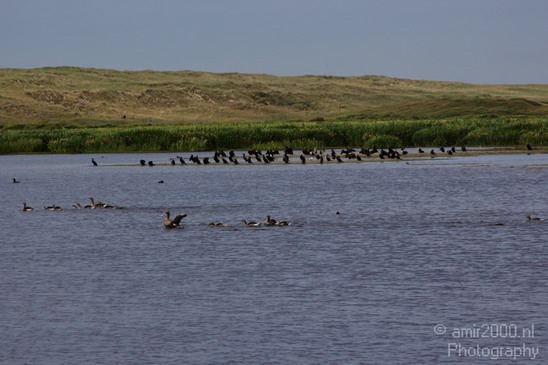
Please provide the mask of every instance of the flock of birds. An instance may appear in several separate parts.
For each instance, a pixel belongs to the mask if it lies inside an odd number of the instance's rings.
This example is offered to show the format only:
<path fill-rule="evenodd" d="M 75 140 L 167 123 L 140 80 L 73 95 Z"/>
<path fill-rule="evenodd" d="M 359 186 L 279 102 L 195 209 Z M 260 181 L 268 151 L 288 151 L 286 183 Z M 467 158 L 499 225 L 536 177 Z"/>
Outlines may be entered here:
<path fill-rule="evenodd" d="M 302 164 L 306 164 L 307 159 L 316 160 L 320 163 L 335 161 L 342 163 L 342 159 L 362 161 L 362 156 L 370 157 L 377 154 L 380 159 L 401 159 L 402 154 L 407 156 L 408 152 L 404 147 L 399 150 L 392 148 L 378 150 L 374 148 L 363 148 L 358 151 L 351 148 L 346 148 L 337 153 L 333 148 L 329 151 L 313 149 L 303 149 L 299 157 Z M 294 154 L 293 149 L 286 146 L 282 154 L 277 150 L 269 150 L 264 153 L 259 150 L 250 150 L 243 154 L 242 159 L 249 164 L 256 162 L 268 164 L 274 162 L 281 156 L 284 163 L 290 163 L 289 157 Z M 206 157 L 200 158 L 193 154 L 188 158 L 189 163 L 207 165 L 213 162 L 217 164 L 239 164 L 235 151 L 230 151 L 227 155 L 223 150 L 215 151 L 212 158 Z M 74 203 L 72 209 L 123 209 L 123 207 L 95 200 L 93 196 L 89 196 L 90 204 Z M 274 226 L 287 226 L 291 223 L 283 220 L 279 221 L 267 216 L 264 222 L 242 220 L 241 222 L 245 227 Z M 166 210 L 163 215 L 164 227 L 169 229 L 176 228 L 182 228 L 181 223 L 188 214 L 179 214 L 171 218 L 170 211 Z M 446 148 L 440 147 L 439 152 L 452 155 L 458 151 L 455 147 Z M 48 211 L 61 211 L 65 209 L 55 204 L 42 207 Z M 531 215 L 526 215 L 527 221 L 544 221 L 544 218 Z M 23 202 L 21 210 L 26 213 L 35 209 Z M 153 161 L 140 160 L 140 166 L 155 166 Z M 224 227 L 227 225 L 220 222 L 209 222 L 209 226 Z M 188 164 L 183 157 L 176 156 L 181 165 Z M 435 157 L 437 153 L 434 149 L 430 149 L 430 156 Z M 424 149 L 418 148 L 416 153 L 421 154 L 425 153 Z M 527 143 L 526 147 L 528 151 L 534 150 L 531 145 Z M 93 157 L 91 161 L 93 166 L 98 166 L 97 162 Z M 176 164 L 175 158 L 170 158 L 171 166 Z M 466 147 L 462 146 L 459 151 L 466 152 Z M 13 178 L 13 183 L 21 183 L 17 179 Z M 159 183 L 163 183 L 162 179 Z"/>
<path fill-rule="evenodd" d="M 88 199 L 90 200 L 90 204 L 83 205 L 80 203 L 76 203 L 72 205 L 72 208 L 77 209 L 125 209 L 119 206 L 106 203 L 100 201 L 96 202 L 94 198 L 91 195 Z M 55 204 L 47 206 L 43 206 L 44 210 L 53 211 L 62 211 L 65 209 Z M 32 207 L 28 206 L 26 202 L 22 202 L 22 212 L 29 212 L 35 209 Z"/>
<path fill-rule="evenodd" d="M 179 156 L 168 159 L 171 165 L 183 165 L 192 164 L 199 165 L 220 164 L 227 165 L 232 164 L 237 165 L 241 162 L 249 164 L 260 163 L 265 164 L 269 164 L 280 161 L 287 164 L 291 163 L 292 159 L 296 155 L 291 147 L 285 147 L 283 151 L 273 149 L 264 151 L 253 149 L 243 153 L 239 156 L 232 150 L 227 153 L 222 150 L 218 150 L 210 157 L 203 157 L 193 154 L 186 158 Z M 332 162 L 342 163 L 346 160 L 362 161 L 365 157 L 377 157 L 382 160 L 388 159 L 399 160 L 410 152 L 405 148 L 398 149 L 392 148 L 383 149 L 371 148 L 362 148 L 358 150 L 351 148 L 345 148 L 336 153 L 335 149 L 326 150 L 320 149 L 308 149 L 304 148 L 298 155 L 301 164 L 305 164 L 309 161 L 319 162 L 320 164 Z M 440 147 L 438 150 L 434 149 L 430 149 L 430 156 L 433 158 L 437 156 L 442 152 L 450 156 L 458 152 L 455 147 Z M 141 159 L 138 163 L 142 166 L 156 166 L 154 161 Z M 426 153 L 423 149 L 418 148 L 417 153 L 420 155 Z M 98 166 L 97 162 L 93 157 L 91 160 L 93 166 Z M 467 148 L 463 146 L 458 149 L 462 152 L 466 152 Z"/>
<path fill-rule="evenodd" d="M 325 162 L 336 162 L 341 163 L 345 160 L 352 160 L 361 161 L 366 157 L 370 158 L 376 156 L 382 160 L 388 159 L 399 160 L 410 152 L 405 147 L 398 149 L 392 148 L 380 149 L 374 148 L 362 148 L 358 150 L 351 148 L 342 149 L 338 154 L 333 148 L 328 151 L 320 149 L 303 149 L 298 157 L 301 163 L 305 164 L 309 161 L 315 161 L 321 164 Z M 252 149 L 242 154 L 241 158 L 244 162 L 249 164 L 258 163 L 268 164 L 276 162 L 281 158 L 282 162 L 288 164 L 291 162 L 291 157 L 295 156 L 293 148 L 286 146 L 283 151 L 271 149 L 264 152 L 260 150 Z M 229 151 L 227 155 L 222 149 L 214 152 L 213 157 L 202 157 L 192 154 L 186 160 L 181 156 L 177 156 L 169 159 L 171 165 L 176 165 L 178 160 L 180 165 L 187 165 L 187 162 L 197 165 L 222 164 L 226 165 L 231 164 L 237 165 L 241 162 L 234 151 Z M 443 146 L 438 149 L 431 148 L 429 154 L 431 158 L 443 155 L 451 156 L 459 152 L 467 152 L 466 146 L 462 146 L 458 149 L 454 147 L 445 147 Z M 141 159 L 139 162 L 141 166 L 155 166 L 154 161 Z M 419 156 L 427 153 L 424 149 L 418 148 L 416 152 Z M 526 150 L 532 151 L 534 147 L 527 143 Z M 97 162 L 93 157 L 91 160 L 93 166 L 98 166 Z"/>
<path fill-rule="evenodd" d="M 289 226 L 291 223 L 288 221 L 280 220 L 276 220 L 272 218 L 268 215 L 263 222 L 242 220 L 241 223 L 246 227 L 260 227 L 261 225 L 268 226 Z M 168 229 L 178 228 L 182 228 L 181 224 L 183 219 L 188 216 L 185 214 L 179 214 L 172 218 L 169 210 L 166 210 L 162 217 L 163 219 L 164 227 Z M 207 226 L 218 227 L 226 227 L 227 225 L 221 222 L 210 222 Z"/>
<path fill-rule="evenodd" d="M 91 195 L 88 199 L 90 200 L 90 204 L 83 205 L 79 203 L 72 204 L 72 209 L 123 209 L 125 208 L 95 200 Z M 289 226 L 291 223 L 285 220 L 274 220 L 269 214 L 263 222 L 242 220 L 241 223 L 246 227 L 275 226 Z M 162 216 L 164 227 L 168 229 L 177 228 L 182 228 L 182 221 L 188 214 L 178 214 L 172 218 L 169 210 L 166 210 Z M 48 206 L 43 206 L 44 210 L 51 211 L 63 211 L 63 208 L 55 204 Z M 23 201 L 21 211 L 26 212 L 34 211 L 34 208 L 30 206 L 25 202 Z M 218 227 L 226 227 L 227 225 L 221 222 L 210 222 L 207 226 Z"/>

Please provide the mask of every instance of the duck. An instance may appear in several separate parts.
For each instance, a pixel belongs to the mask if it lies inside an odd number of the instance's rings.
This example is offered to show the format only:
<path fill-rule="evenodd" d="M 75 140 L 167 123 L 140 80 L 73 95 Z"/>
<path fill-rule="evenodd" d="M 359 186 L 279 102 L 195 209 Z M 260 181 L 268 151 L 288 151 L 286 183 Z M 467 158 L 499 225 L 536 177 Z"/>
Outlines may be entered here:
<path fill-rule="evenodd" d="M 63 209 L 62 207 L 58 206 L 55 204 L 51 205 L 53 206 L 44 206 L 45 211 L 46 210 L 53 211 L 62 211 Z"/>
<path fill-rule="evenodd" d="M 259 222 L 253 221 L 249 221 L 249 222 L 245 220 L 242 220 L 243 225 L 247 227 L 258 227 L 262 224 Z"/>
<path fill-rule="evenodd" d="M 19 181 L 15 178 L 12 179 L 13 183 L 20 183 L 20 181 Z"/>
<path fill-rule="evenodd" d="M 530 221 L 544 221 L 544 218 L 539 217 L 537 216 L 531 215 L 527 215 L 526 218 Z"/>
<path fill-rule="evenodd" d="M 26 202 L 21 203 L 23 204 L 22 211 L 25 212 L 32 211 L 35 209 L 31 208 L 33 207 L 27 206 Z"/>
<path fill-rule="evenodd" d="M 187 216 L 187 214 L 179 214 L 174 217 L 176 218 L 171 219 L 170 216 L 170 211 L 166 210 L 163 216 L 164 220 L 164 227 L 169 229 L 176 228 L 180 228 L 181 220 Z"/>

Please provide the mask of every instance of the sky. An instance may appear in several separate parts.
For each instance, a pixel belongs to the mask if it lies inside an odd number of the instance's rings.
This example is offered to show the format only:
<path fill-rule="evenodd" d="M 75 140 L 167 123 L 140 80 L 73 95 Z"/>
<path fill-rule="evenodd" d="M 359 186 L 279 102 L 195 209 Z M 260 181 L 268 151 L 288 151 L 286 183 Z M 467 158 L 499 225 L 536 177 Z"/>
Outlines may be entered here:
<path fill-rule="evenodd" d="M 75 66 L 123 70 L 196 71 L 254 73 L 290 76 L 314 74 L 344 76 L 381 75 L 400 78 L 494 84 L 548 83 L 548 0 L 0 0 L 0 68 L 31 68 L 47 66 Z"/>

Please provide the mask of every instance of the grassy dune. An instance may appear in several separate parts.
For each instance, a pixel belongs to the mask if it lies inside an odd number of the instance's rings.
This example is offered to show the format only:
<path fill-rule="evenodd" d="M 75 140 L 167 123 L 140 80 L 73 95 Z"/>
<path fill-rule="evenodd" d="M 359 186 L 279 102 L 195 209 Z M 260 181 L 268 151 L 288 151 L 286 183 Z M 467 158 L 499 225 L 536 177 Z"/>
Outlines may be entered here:
<path fill-rule="evenodd" d="M 59 67 L 34 69 L 0 69 L 0 153 L 37 152 L 116 152 L 145 150 L 150 151 L 283 147 L 371 146 L 482 145 L 518 145 L 526 142 L 547 145 L 548 103 L 548 85 L 482 85 L 397 79 L 378 76 L 348 77 L 316 76 L 284 77 L 235 73 L 221 74 L 188 71 L 172 72 L 141 71 L 137 72 Z"/>

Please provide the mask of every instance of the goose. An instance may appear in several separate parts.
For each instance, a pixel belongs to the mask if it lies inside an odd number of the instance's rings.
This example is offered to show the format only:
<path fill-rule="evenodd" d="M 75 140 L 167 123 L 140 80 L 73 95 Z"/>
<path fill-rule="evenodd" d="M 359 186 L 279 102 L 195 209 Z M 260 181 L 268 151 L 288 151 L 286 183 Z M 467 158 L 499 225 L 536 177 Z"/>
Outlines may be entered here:
<path fill-rule="evenodd" d="M 529 151 L 533 150 L 533 147 L 528 143 L 526 146 L 527 150 L 529 150 Z"/>
<path fill-rule="evenodd" d="M 19 181 L 15 178 L 11 179 L 13 180 L 13 183 L 20 183 L 20 181 Z"/>
<path fill-rule="evenodd" d="M 154 165 L 153 161 L 149 161 L 148 164 L 148 165 L 152 167 L 153 165 L 154 167 Z"/>
<path fill-rule="evenodd" d="M 277 226 L 289 226 L 291 223 L 287 221 L 278 221 L 276 225 Z"/>
<path fill-rule="evenodd" d="M 278 222 L 270 217 L 270 215 L 268 215 L 265 220 L 264 224 L 267 226 L 273 226 L 278 224 Z"/>
<path fill-rule="evenodd" d="M 46 210 L 53 211 L 62 211 L 63 209 L 63 208 L 54 204 L 51 206 L 44 206 L 45 211 Z"/>
<path fill-rule="evenodd" d="M 108 204 L 101 202 L 99 202 L 95 203 L 94 199 L 91 195 L 88 199 L 89 199 L 91 203 L 91 207 L 90 205 L 89 208 L 93 209 L 98 208 L 104 208 L 108 206 Z M 85 206 L 86 209 L 88 206 Z"/>
<path fill-rule="evenodd" d="M 544 218 L 539 218 L 541 217 L 531 215 L 527 215 L 526 218 L 531 221 L 544 221 Z"/>
<path fill-rule="evenodd" d="M 164 227 L 169 229 L 174 228 L 180 228 L 180 226 L 181 220 L 187 216 L 187 214 L 180 214 L 175 216 L 175 218 L 171 219 L 170 218 L 170 211 L 166 210 L 165 214 L 163 215 L 164 221 Z"/>
<path fill-rule="evenodd" d="M 33 208 L 29 206 L 27 206 L 26 202 L 21 203 L 23 204 L 22 211 L 24 212 L 33 211 Z"/>
<path fill-rule="evenodd" d="M 306 159 L 303 153 L 302 155 L 301 153 L 300 158 L 301 161 L 303 165 L 304 164 L 306 163 Z"/>
<path fill-rule="evenodd" d="M 262 224 L 260 222 L 250 221 L 242 220 L 243 225 L 247 227 L 258 227 Z"/>
<path fill-rule="evenodd" d="M 226 224 L 219 222 L 211 222 L 207 225 L 209 226 L 216 227 L 226 227 Z"/>
<path fill-rule="evenodd" d="M 98 166 L 97 162 L 94 160 L 94 158 L 91 159 L 93 166 Z"/>
<path fill-rule="evenodd" d="M 140 161 L 140 165 L 143 166 L 147 165 L 146 164 L 146 161 L 142 159 Z"/>

